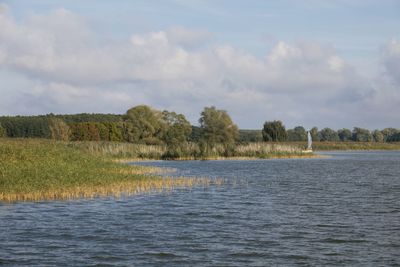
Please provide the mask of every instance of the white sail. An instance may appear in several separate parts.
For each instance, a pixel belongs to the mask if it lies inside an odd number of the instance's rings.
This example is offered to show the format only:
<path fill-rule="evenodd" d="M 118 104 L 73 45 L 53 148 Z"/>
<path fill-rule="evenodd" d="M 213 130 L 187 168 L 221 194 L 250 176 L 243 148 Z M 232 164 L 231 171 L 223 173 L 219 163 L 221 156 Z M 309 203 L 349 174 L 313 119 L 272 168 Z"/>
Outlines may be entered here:
<path fill-rule="evenodd" d="M 308 130 L 308 141 L 307 150 L 312 150 L 312 138 L 310 133 Z"/>

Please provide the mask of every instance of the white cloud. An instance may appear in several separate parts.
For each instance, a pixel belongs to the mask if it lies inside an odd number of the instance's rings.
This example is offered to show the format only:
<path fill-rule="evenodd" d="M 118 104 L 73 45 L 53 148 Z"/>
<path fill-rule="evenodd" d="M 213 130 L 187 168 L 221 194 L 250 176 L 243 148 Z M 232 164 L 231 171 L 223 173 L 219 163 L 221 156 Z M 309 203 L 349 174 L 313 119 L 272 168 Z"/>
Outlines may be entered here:
<path fill-rule="evenodd" d="M 335 71 L 339 71 L 338 72 L 342 70 L 344 66 L 344 60 L 336 56 L 333 56 L 328 59 L 328 64 L 331 70 Z"/>
<path fill-rule="evenodd" d="M 383 56 L 384 66 L 386 67 L 386 71 L 387 75 L 396 81 L 400 87 L 400 41 L 393 39 L 384 49 Z"/>
<path fill-rule="evenodd" d="M 205 105 L 214 105 L 228 110 L 241 127 L 257 128 L 267 119 L 282 119 L 292 126 L 302 124 L 308 127 L 319 125 L 338 127 L 353 125 L 365 119 L 359 109 L 367 109 L 366 115 L 381 110 L 381 106 L 389 106 L 398 112 L 397 100 L 390 100 L 388 105 L 384 103 L 398 87 L 390 86 L 380 87 L 382 80 L 374 87 L 363 78 L 330 46 L 314 42 L 303 41 L 295 43 L 280 41 L 262 59 L 228 45 L 212 42 L 212 34 L 204 30 L 176 27 L 161 31 L 132 35 L 129 40 L 103 41 L 82 18 L 64 9 L 56 10 L 46 15 L 33 15 L 17 22 L 3 4 L 0 13 L 0 69 L 22 75 L 31 82 L 31 88 L 15 89 L 20 93 L 18 98 L 14 93 L 12 98 L 0 101 L 8 110 L 0 109 L 3 113 L 30 112 L 27 108 L 11 104 L 18 102 L 42 112 L 114 112 L 121 113 L 131 106 L 143 103 L 163 109 L 172 109 L 185 114 L 194 122 Z M 384 62 L 388 74 L 396 80 L 400 75 L 400 45 L 396 40 L 387 45 L 384 55 Z M 0 92 L 10 92 L 0 85 Z"/>
<path fill-rule="evenodd" d="M 209 31 L 200 29 L 193 29 L 189 30 L 183 27 L 173 27 L 167 30 L 168 39 L 174 44 L 179 45 L 188 49 L 193 48 L 194 48 L 207 44 L 207 42 L 211 40 L 213 36 Z"/>

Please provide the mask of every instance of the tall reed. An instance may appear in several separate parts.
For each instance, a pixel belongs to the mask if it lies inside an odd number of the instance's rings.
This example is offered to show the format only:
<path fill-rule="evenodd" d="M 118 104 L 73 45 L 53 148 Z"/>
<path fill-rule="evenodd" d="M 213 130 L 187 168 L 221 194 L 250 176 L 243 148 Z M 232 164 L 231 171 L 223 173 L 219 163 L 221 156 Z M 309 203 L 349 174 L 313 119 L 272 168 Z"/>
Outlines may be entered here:
<path fill-rule="evenodd" d="M 95 155 L 102 156 L 108 156 L 113 158 L 146 159 L 211 159 L 231 157 L 240 157 L 263 158 L 291 156 L 301 156 L 304 144 L 300 145 L 296 144 L 270 143 L 263 142 L 243 144 L 227 147 L 221 144 L 217 144 L 212 146 L 201 146 L 196 143 L 185 143 L 171 151 L 167 146 L 159 145 L 149 145 L 125 143 L 107 142 L 70 142 L 68 145 L 88 152 Z"/>

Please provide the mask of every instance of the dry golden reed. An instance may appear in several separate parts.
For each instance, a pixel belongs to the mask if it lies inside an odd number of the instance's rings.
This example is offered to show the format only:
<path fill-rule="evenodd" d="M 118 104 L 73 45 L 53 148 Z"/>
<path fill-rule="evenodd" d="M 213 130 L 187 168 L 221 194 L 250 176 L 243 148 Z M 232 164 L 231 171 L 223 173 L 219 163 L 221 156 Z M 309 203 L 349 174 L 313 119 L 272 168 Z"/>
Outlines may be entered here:
<path fill-rule="evenodd" d="M 199 144 L 190 142 L 182 145 L 179 153 L 172 158 L 178 160 L 214 159 L 235 158 L 270 158 L 293 157 L 306 157 L 303 152 L 306 143 L 272 143 L 262 142 L 236 145 L 227 151 L 227 148 L 221 144 L 217 144 L 211 147 L 205 147 L 202 153 Z M 68 145 L 90 153 L 91 154 L 106 157 L 111 157 L 123 161 L 171 159 L 168 155 L 167 147 L 163 145 L 151 145 L 111 142 L 89 142 L 75 142 L 65 143 Z M 312 157 L 309 153 L 307 157 Z"/>
<path fill-rule="evenodd" d="M 25 201 L 63 200 L 67 200 L 83 198 L 88 198 L 105 197 L 110 196 L 115 197 L 128 196 L 142 194 L 147 194 L 157 192 L 170 192 L 177 188 L 191 188 L 195 186 L 201 186 L 206 187 L 212 184 L 219 185 L 223 184 L 224 180 L 222 179 L 200 178 L 194 178 L 180 177 L 176 178 L 170 177 L 156 177 L 143 180 L 122 181 L 106 185 L 90 185 L 75 186 L 68 188 L 57 188 L 32 192 L 24 192 L 14 193 L 0 192 L 0 201 L 8 202 Z"/>

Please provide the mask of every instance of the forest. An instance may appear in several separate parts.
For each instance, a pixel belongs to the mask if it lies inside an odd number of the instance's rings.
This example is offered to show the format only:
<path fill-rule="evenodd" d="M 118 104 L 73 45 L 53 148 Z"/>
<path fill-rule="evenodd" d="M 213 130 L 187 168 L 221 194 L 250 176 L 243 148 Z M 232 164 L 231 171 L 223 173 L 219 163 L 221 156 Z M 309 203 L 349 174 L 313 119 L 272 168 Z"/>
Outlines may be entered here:
<path fill-rule="evenodd" d="M 207 107 L 200 113 L 199 126 L 192 126 L 183 114 L 178 114 L 172 111 L 161 111 L 145 105 L 139 105 L 130 109 L 124 114 L 119 115 L 113 114 L 87 114 L 59 115 L 51 114 L 35 116 L 0 116 L 0 137 L 19 138 L 44 138 L 65 141 L 102 141 L 125 142 L 152 145 L 166 145 L 171 151 L 175 151 L 187 143 L 197 143 L 200 148 L 213 147 L 217 145 L 221 145 L 228 150 L 236 144 L 245 144 L 264 141 L 271 142 L 301 142 L 307 140 L 307 130 L 302 126 L 298 126 L 288 130 L 280 120 L 267 121 L 257 130 L 240 130 L 225 110 L 220 110 L 214 107 Z M 355 127 L 351 130 L 346 128 L 335 130 L 327 127 L 320 130 L 315 126 L 310 131 L 313 141 L 330 142 L 400 142 L 400 129 L 390 128 L 371 131 L 363 128 Z"/>

